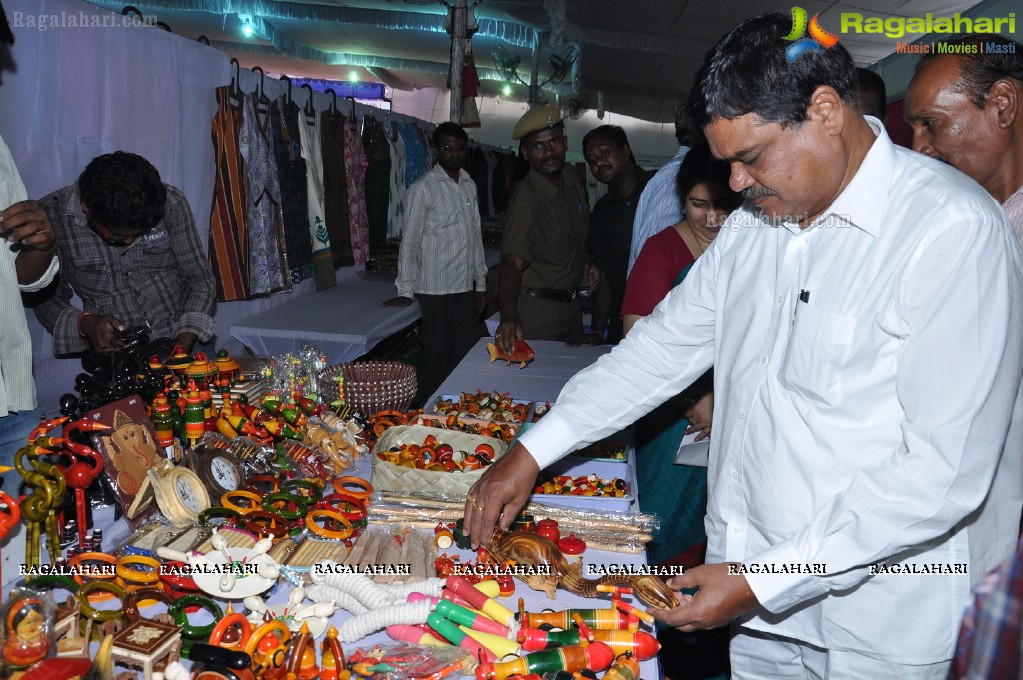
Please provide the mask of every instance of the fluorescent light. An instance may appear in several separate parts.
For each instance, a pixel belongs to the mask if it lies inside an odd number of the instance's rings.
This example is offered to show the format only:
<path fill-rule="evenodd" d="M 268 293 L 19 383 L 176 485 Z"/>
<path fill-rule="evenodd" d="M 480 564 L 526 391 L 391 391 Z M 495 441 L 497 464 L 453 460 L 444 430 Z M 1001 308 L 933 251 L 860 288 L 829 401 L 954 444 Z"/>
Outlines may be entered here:
<path fill-rule="evenodd" d="M 357 83 L 359 80 L 358 73 L 354 70 L 349 73 L 349 82 Z"/>
<path fill-rule="evenodd" d="M 506 84 L 502 87 L 502 92 L 505 97 L 509 97 L 512 93 L 512 89 L 510 85 Z"/>

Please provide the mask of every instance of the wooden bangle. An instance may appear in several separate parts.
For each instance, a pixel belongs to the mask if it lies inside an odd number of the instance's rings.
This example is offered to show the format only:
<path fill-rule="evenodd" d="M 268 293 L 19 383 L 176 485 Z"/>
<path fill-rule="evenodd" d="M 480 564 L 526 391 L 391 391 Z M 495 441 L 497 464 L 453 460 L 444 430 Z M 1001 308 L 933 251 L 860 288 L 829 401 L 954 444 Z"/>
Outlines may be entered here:
<path fill-rule="evenodd" d="M 100 622 L 112 621 L 123 616 L 123 606 L 117 609 L 105 610 L 96 610 L 89 601 L 89 594 L 95 591 L 105 591 L 123 603 L 125 592 L 118 584 L 108 581 L 91 581 L 80 588 L 77 594 L 81 612 L 88 617 Z"/>
<path fill-rule="evenodd" d="M 159 581 L 159 572 L 160 564 L 155 558 L 139 555 L 127 555 L 116 560 L 116 576 L 126 582 L 146 584 L 152 584 Z M 147 570 L 135 568 L 131 565 L 143 565 L 151 568 Z"/>
<path fill-rule="evenodd" d="M 281 538 L 288 534 L 293 525 L 287 521 L 279 514 L 262 510 L 254 510 L 243 515 L 243 519 L 246 529 L 257 535 L 268 534 L 275 539 Z M 272 523 L 277 526 L 271 526 Z"/>
<path fill-rule="evenodd" d="M 285 481 L 281 486 L 281 490 L 287 492 L 297 495 L 305 499 L 306 504 L 314 503 L 320 500 L 323 494 L 323 489 L 314 480 L 298 478 Z M 307 493 L 301 493 L 300 489 L 304 489 Z"/>
<path fill-rule="evenodd" d="M 177 599 L 168 607 L 168 612 L 178 625 L 182 627 L 182 636 L 195 640 L 207 640 L 215 628 L 217 623 L 224 615 L 219 606 L 210 598 L 199 595 L 188 595 Z M 185 609 L 191 606 L 197 606 L 205 609 L 212 614 L 214 621 L 209 624 L 201 626 L 194 626 L 189 623 Z"/>
<path fill-rule="evenodd" d="M 221 505 L 237 512 L 243 516 L 248 513 L 258 509 L 262 506 L 262 496 L 252 491 L 241 489 L 224 493 L 221 498 Z M 233 498 L 244 499 L 252 505 L 249 507 L 243 507 L 233 502 Z"/>
<path fill-rule="evenodd" d="M 212 526 L 210 518 L 225 518 L 225 524 L 230 523 L 231 526 L 238 527 L 241 523 L 242 517 L 242 513 L 233 509 L 221 506 L 212 506 L 199 513 L 199 525 L 203 527 L 208 527 Z"/>
<path fill-rule="evenodd" d="M 168 593 L 161 589 L 153 587 L 143 587 L 127 593 L 123 601 L 123 608 L 125 617 L 132 622 L 143 619 L 139 611 L 141 607 L 148 606 L 147 602 L 157 601 L 166 604 L 169 608 L 175 601 L 173 597 Z"/>
<path fill-rule="evenodd" d="M 350 537 L 354 531 L 351 522 L 340 513 L 334 510 L 324 509 L 315 509 L 305 516 L 305 522 L 307 526 L 313 533 L 326 538 L 342 540 Z M 341 524 L 345 530 L 330 530 L 320 526 L 315 521 L 320 518 L 325 518 Z"/>
<path fill-rule="evenodd" d="M 355 522 L 365 519 L 367 514 L 366 501 L 361 499 L 356 498 L 347 493 L 335 493 L 326 496 L 313 506 L 313 509 L 328 509 L 337 511 L 350 521 Z"/>
<path fill-rule="evenodd" d="M 348 494 L 360 500 L 368 499 L 374 490 L 373 486 L 367 481 L 361 478 L 353 476 L 343 476 L 333 480 L 333 486 L 336 492 Z M 354 490 L 345 485 L 352 485 L 358 488 Z"/>
<path fill-rule="evenodd" d="M 306 509 L 309 503 L 310 499 L 306 497 L 282 491 L 265 496 L 262 503 L 262 508 L 266 511 L 278 514 L 286 520 L 293 522 L 299 519 L 306 514 Z M 288 509 L 275 506 L 281 503 L 290 504 L 295 509 Z"/>
<path fill-rule="evenodd" d="M 269 484 L 271 487 L 269 493 L 277 492 L 280 488 L 280 479 L 271 475 L 257 475 L 249 476 L 245 489 L 261 495 L 268 493 L 258 489 L 256 485 L 261 484 Z"/>
<path fill-rule="evenodd" d="M 80 586 L 87 581 L 108 581 L 116 578 L 116 566 L 117 558 L 105 553 L 95 552 L 86 552 L 77 554 L 68 561 L 68 565 L 74 569 L 74 579 Z M 101 562 L 112 567 L 101 569 L 84 564 L 90 562 Z M 110 599 L 109 594 L 104 593 L 97 597 L 93 601 L 101 601 Z"/>
<path fill-rule="evenodd" d="M 159 577 L 165 588 L 174 591 L 199 591 L 198 587 L 195 583 L 190 574 L 190 567 L 186 564 L 178 561 L 174 561 L 169 563 L 160 573 Z M 173 595 L 173 591 L 168 593 Z"/>
<path fill-rule="evenodd" d="M 18 583 L 16 587 L 29 587 L 35 590 L 48 590 L 63 589 L 68 591 L 73 595 L 77 593 L 79 585 L 70 577 L 59 574 L 46 574 L 33 577 L 31 581 L 23 581 Z"/>

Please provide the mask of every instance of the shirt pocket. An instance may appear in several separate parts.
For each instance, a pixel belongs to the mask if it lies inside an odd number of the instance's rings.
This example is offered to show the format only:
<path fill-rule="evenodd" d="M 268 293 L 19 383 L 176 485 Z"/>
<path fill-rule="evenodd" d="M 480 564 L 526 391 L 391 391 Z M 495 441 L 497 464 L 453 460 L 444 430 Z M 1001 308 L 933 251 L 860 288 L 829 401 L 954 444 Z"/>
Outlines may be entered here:
<path fill-rule="evenodd" d="M 99 305 L 113 295 L 114 286 L 113 273 L 105 258 L 97 254 L 82 254 L 74 254 L 72 263 L 61 262 L 62 274 L 66 269 L 66 273 L 77 295 L 88 304 Z"/>
<path fill-rule="evenodd" d="M 781 384 L 809 400 L 826 405 L 835 405 L 843 399 L 843 375 L 852 355 L 857 320 L 855 318 L 830 312 L 800 301 L 796 306 L 797 310 L 786 350 L 781 372 Z"/>
<path fill-rule="evenodd" d="M 162 272 L 176 269 L 176 259 L 171 245 L 168 238 L 163 238 L 143 243 L 143 258 L 145 269 L 151 272 Z"/>

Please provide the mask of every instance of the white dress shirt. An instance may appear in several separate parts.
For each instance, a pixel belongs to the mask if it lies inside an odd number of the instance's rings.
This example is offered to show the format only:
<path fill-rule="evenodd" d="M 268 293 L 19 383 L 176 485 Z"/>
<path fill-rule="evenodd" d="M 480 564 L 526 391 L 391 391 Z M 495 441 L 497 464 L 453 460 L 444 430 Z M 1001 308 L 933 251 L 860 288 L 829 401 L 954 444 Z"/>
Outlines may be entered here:
<path fill-rule="evenodd" d="M 1021 509 L 1023 326 L 1023 265 L 1018 244 L 1001 209 L 975 182 L 944 164 L 893 145 L 876 121 L 868 120 L 878 136 L 855 176 L 829 209 L 808 228 L 770 224 L 745 206 L 732 214 L 715 241 L 682 283 L 613 350 L 567 383 L 553 411 L 519 439 L 543 466 L 630 423 L 715 366 L 714 432 L 709 460 L 708 562 L 737 561 L 747 564 L 824 564 L 825 574 L 749 574 L 746 578 L 762 606 L 743 619 L 744 625 L 830 649 L 854 651 L 900 664 L 934 663 L 950 657 L 971 584 L 1013 552 Z M 967 564 L 966 574 L 870 574 L 870 565 L 881 562 Z M 809 291 L 809 303 L 797 302 L 801 289 Z"/>
<path fill-rule="evenodd" d="M 400 248 L 396 285 L 399 296 L 412 298 L 414 293 L 437 295 L 486 290 L 487 268 L 481 234 L 481 224 L 476 185 L 465 170 L 460 170 L 458 183 L 451 179 L 440 165 L 436 165 L 410 186 L 405 196 L 405 219 Z"/>
<path fill-rule="evenodd" d="M 667 227 L 677 223 L 682 219 L 683 208 L 676 187 L 676 180 L 679 168 L 689 148 L 681 145 L 676 154 L 654 174 L 644 189 L 638 202 L 633 224 L 633 231 L 628 268 L 630 273 L 647 239 Z"/>
<path fill-rule="evenodd" d="M 1020 243 L 1023 244 L 1023 186 L 1021 186 L 1001 204 L 1008 218 L 1015 234 Z"/>
<path fill-rule="evenodd" d="M 7 416 L 10 411 L 17 412 L 36 408 L 36 394 L 32 371 L 32 355 L 31 340 L 20 295 L 20 291 L 31 292 L 40 290 L 52 281 L 58 267 L 58 258 L 54 256 L 48 269 L 39 280 L 31 284 L 19 285 L 15 264 L 17 253 L 11 250 L 10 244 L 2 240 L 0 258 L 0 417 Z M 0 211 L 27 198 L 27 193 L 6 143 L 0 137 Z"/>

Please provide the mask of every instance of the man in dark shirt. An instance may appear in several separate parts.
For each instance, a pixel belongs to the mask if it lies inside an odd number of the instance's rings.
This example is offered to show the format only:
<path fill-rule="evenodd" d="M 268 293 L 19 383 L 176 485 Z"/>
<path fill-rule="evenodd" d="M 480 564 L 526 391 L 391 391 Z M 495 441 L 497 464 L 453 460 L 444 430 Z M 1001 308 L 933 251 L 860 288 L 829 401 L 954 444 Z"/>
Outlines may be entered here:
<path fill-rule="evenodd" d="M 584 280 L 591 292 L 600 280 L 585 251 L 589 219 L 589 210 L 583 181 L 573 167 L 566 164 L 567 141 L 560 112 L 554 106 L 541 106 L 528 110 L 515 125 L 512 138 L 520 141 L 520 153 L 530 166 L 529 175 L 515 188 L 504 220 L 501 264 L 498 289 L 501 309 L 501 323 L 495 335 L 496 344 L 502 351 L 512 352 L 518 339 L 560 340 L 577 344 L 582 333 L 582 313 L 577 291 Z"/>
<path fill-rule="evenodd" d="M 161 182 L 158 171 L 145 159 L 132 153 L 118 152 L 93 158 L 75 184 L 54 192 L 39 201 L 58 235 L 59 284 L 53 295 L 34 310 L 42 325 L 54 335 L 54 352 L 59 356 L 91 350 L 106 354 L 115 350 L 115 330 L 148 324 L 151 338 L 170 337 L 189 352 L 197 339 L 207 342 L 214 333 L 215 284 L 187 201 L 181 191 Z M 82 299 L 83 310 L 71 305 L 72 290 Z"/>
<path fill-rule="evenodd" d="M 602 274 L 602 284 L 595 290 L 591 332 L 582 339 L 591 344 L 601 344 L 604 340 L 604 330 L 607 325 L 607 343 L 617 344 L 622 336 L 621 308 L 625 290 L 634 219 L 639 198 L 653 173 L 638 166 L 632 152 L 625 132 L 620 126 L 602 125 L 590 131 L 583 139 L 583 153 L 592 174 L 600 182 L 608 186 L 608 193 L 597 202 L 590 215 L 590 235 L 588 249 L 594 265 Z"/>

